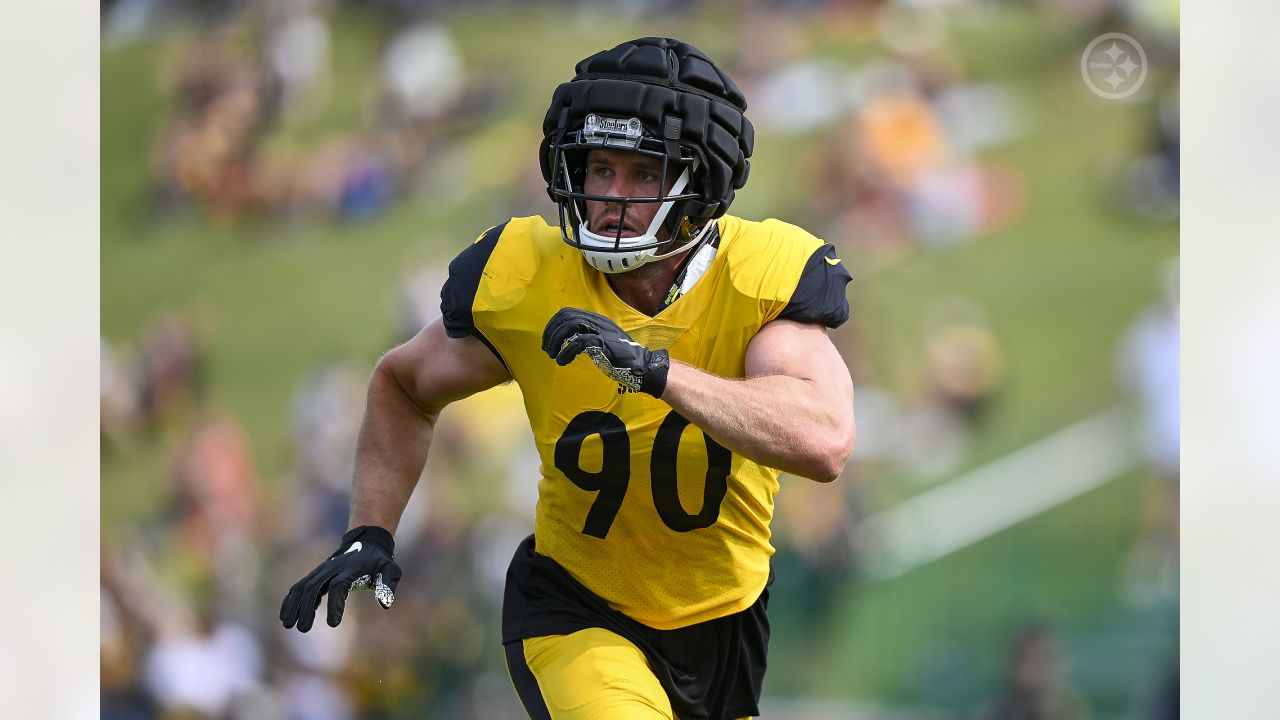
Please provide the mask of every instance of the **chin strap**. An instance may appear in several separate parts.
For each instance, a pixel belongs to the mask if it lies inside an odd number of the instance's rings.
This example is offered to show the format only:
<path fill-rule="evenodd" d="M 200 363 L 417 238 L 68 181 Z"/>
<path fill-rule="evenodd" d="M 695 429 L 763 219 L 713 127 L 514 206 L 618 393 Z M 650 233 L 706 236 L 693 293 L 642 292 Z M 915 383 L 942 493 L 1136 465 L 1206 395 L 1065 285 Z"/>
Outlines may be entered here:
<path fill-rule="evenodd" d="M 660 260 L 677 255 L 701 243 L 708 234 L 712 228 L 716 227 L 715 221 L 708 221 L 689 241 L 675 249 L 659 255 L 654 255 L 645 262 L 651 262 Z"/>
<path fill-rule="evenodd" d="M 697 235 L 695 243 L 700 244 L 689 255 L 683 263 L 662 303 L 658 308 L 658 313 L 668 307 L 685 294 L 703 275 L 716 255 L 719 243 L 718 228 L 708 236 L 709 229 L 717 228 L 715 221 L 709 221 Z M 682 250 L 676 250 L 661 257 L 668 257 Z M 687 243 L 684 248 L 690 247 Z"/>

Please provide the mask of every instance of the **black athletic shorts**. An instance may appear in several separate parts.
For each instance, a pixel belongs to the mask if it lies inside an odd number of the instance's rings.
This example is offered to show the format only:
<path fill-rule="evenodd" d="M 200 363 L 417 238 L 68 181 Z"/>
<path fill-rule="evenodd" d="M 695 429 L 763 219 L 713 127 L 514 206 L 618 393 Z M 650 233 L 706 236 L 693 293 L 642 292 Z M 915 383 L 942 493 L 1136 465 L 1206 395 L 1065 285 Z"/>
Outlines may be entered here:
<path fill-rule="evenodd" d="M 766 610 L 773 573 L 760 597 L 751 606 L 738 613 L 673 630 L 659 630 L 644 625 L 610 608 L 607 603 L 575 580 L 556 561 L 535 552 L 532 534 L 520 544 L 508 569 L 503 608 L 503 638 L 512 679 L 530 716 L 536 720 L 549 717 L 532 673 L 524 663 L 522 639 L 550 635 L 565 635 L 589 628 L 602 628 L 624 637 L 640 649 L 668 697 L 679 720 L 720 720 L 759 715 L 758 705 L 765 670 L 769 632 Z"/>

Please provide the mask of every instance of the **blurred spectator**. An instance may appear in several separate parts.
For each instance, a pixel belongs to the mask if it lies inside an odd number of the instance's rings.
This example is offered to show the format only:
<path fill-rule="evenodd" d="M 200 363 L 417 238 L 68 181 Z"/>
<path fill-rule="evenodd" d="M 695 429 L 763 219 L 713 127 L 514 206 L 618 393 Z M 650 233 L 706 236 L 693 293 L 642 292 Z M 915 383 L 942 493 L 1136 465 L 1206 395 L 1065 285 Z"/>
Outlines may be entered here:
<path fill-rule="evenodd" d="M 198 407 L 203 397 L 203 344 L 190 324 L 174 312 L 164 311 L 148 322 L 137 348 L 127 343 L 115 344 L 102 336 L 100 343 L 100 428 L 104 451 L 121 448 L 138 429 L 161 430 L 188 415 Z"/>
<path fill-rule="evenodd" d="M 959 157 L 970 157 L 976 153 L 1008 142 L 1016 138 L 1023 129 L 1023 114 L 1015 95 L 1000 85 L 993 83 L 963 84 L 949 80 L 953 70 L 943 73 L 932 93 L 932 100 L 951 146 Z"/>
<path fill-rule="evenodd" d="M 760 127 L 779 134 L 799 134 L 823 127 L 848 112 L 848 99 L 844 90 L 849 72 L 838 63 L 813 56 L 808 38 L 793 13 L 777 10 L 769 10 L 746 17 L 738 42 L 738 56 L 734 74 L 751 100 L 752 120 Z"/>
<path fill-rule="evenodd" d="M 193 407 L 200 395 L 203 385 L 201 364 L 203 352 L 192 328 L 175 313 L 167 312 L 161 314 L 152 321 L 143 338 L 140 357 L 141 385 L 141 403 L 144 419 L 153 425 Z"/>
<path fill-rule="evenodd" d="M 226 602 L 241 607 L 251 601 L 256 577 L 244 569 L 257 567 L 257 524 L 261 507 L 261 500 L 251 447 L 239 423 L 229 416 L 216 416 L 202 422 L 191 432 L 175 460 L 170 479 L 173 495 L 172 501 L 174 529 L 182 551 L 189 553 L 199 566 L 215 573 Z"/>
<path fill-rule="evenodd" d="M 355 706 L 351 692 L 344 679 L 349 667 L 358 666 L 363 659 L 354 646 L 355 639 L 359 636 L 376 645 L 377 652 L 364 653 L 372 657 L 391 651 L 394 647 L 381 644 L 379 636 L 370 636 L 357 612 L 350 612 L 343 622 L 352 621 L 353 628 L 339 632 L 313 632 L 305 634 L 293 633 L 283 637 L 283 656 L 275 679 L 292 720 L 346 720 L 355 716 Z"/>
<path fill-rule="evenodd" d="M 330 41 L 329 24 L 321 12 L 327 0 L 277 0 L 266 3 L 270 26 L 266 43 L 266 54 L 270 68 L 280 88 L 282 109 L 287 118 L 296 118 L 314 114 L 327 103 L 330 83 L 329 62 Z"/>
<path fill-rule="evenodd" d="M 293 439 L 297 454 L 292 481 L 295 487 L 287 493 L 296 506 L 283 521 L 290 539 L 298 541 L 345 532 L 349 511 L 349 494 L 354 461 L 356 440 L 364 407 L 367 374 L 347 364 L 335 363 L 311 372 L 303 379 L 295 393 L 291 415 Z"/>
<path fill-rule="evenodd" d="M 1180 413 L 1179 390 L 1180 384 L 1179 278 L 1178 261 L 1175 257 L 1165 263 L 1160 272 L 1160 296 L 1156 303 L 1143 312 L 1126 331 L 1119 347 L 1116 367 L 1118 384 L 1137 402 L 1140 415 L 1141 447 L 1147 460 L 1155 471 L 1167 477 L 1176 478 L 1179 473 L 1180 445 Z"/>
<path fill-rule="evenodd" d="M 884 172 L 890 182 L 904 188 L 912 184 L 927 169 L 940 166 L 952 159 L 951 150 L 940 121 L 931 105 L 915 91 L 903 89 L 896 91 L 889 91 L 872 98 L 862 109 L 859 116 L 859 133 L 864 140 L 871 161 Z"/>
<path fill-rule="evenodd" d="M 344 720 L 355 717 L 355 709 L 349 695 L 341 685 L 324 676 L 308 673 L 298 673 L 287 676 L 284 682 L 283 694 L 288 708 L 290 720 Z"/>
<path fill-rule="evenodd" d="M 976 420 L 1001 388 L 1005 377 L 1004 353 L 998 340 L 982 316 L 981 310 L 973 303 L 953 300 L 938 310 L 938 314 L 928 331 L 924 342 L 929 386 L 932 394 L 946 406 L 970 421 Z"/>
<path fill-rule="evenodd" d="M 1087 720 L 1092 714 L 1085 698 L 1069 686 L 1066 675 L 1066 659 L 1054 632 L 1045 626 L 1036 624 L 1023 630 L 1014 643 L 1007 671 L 1006 686 L 1001 695 L 977 712 L 978 720 Z"/>
<path fill-rule="evenodd" d="M 935 397 L 927 397 L 909 406 L 902 415 L 893 456 L 895 468 L 906 472 L 906 480 L 915 485 L 929 485 L 945 479 L 958 468 L 970 447 L 972 436 L 969 424 L 961 414 Z"/>
<path fill-rule="evenodd" d="M 1178 591 L 1180 441 L 1180 320 L 1177 258 L 1165 262 L 1160 275 L 1161 295 L 1155 304 L 1143 312 L 1125 333 L 1117 352 L 1117 381 L 1136 403 L 1139 416 L 1139 445 L 1149 469 L 1139 513 L 1138 538 L 1128 552 L 1124 563 L 1123 592 L 1130 602 L 1139 606 L 1148 606 L 1163 600 L 1176 598 Z"/>
<path fill-rule="evenodd" d="M 140 677 L 138 644 L 144 640 L 144 636 L 135 629 L 129 627 L 111 595 L 103 588 L 100 599 L 101 621 L 100 646 L 101 717 L 105 720 L 143 720 L 154 717 L 156 713 L 153 699 L 143 686 Z"/>
<path fill-rule="evenodd" d="M 888 388 L 868 380 L 856 386 L 855 401 L 855 416 L 858 422 L 857 435 L 857 451 L 850 460 L 854 467 L 870 466 L 880 466 L 892 459 L 901 440 L 899 433 L 902 429 L 903 411 L 896 394 Z"/>
<path fill-rule="evenodd" d="M 811 188 L 813 209 L 827 219 L 825 235 L 850 256 L 850 263 L 868 276 L 906 256 L 914 247 L 903 208 L 901 194 L 888 180 L 882 167 L 875 162 L 857 123 L 838 124 L 832 131 L 827 145 L 821 149 Z"/>
<path fill-rule="evenodd" d="M 401 191 L 404 180 L 390 138 L 368 131 L 343 131 L 329 136 L 310 148 L 294 147 L 286 143 L 278 144 L 256 161 L 252 195 L 259 209 L 282 219 L 300 219 L 321 215 L 356 221 L 375 218 L 388 208 Z"/>
<path fill-rule="evenodd" d="M 1175 86 L 1171 91 L 1165 93 L 1157 104 L 1148 153 L 1129 161 L 1122 171 L 1120 195 L 1126 200 L 1129 209 L 1140 216 L 1155 221 L 1172 221 L 1177 219 L 1179 211 L 1180 163 L 1179 95 Z"/>
<path fill-rule="evenodd" d="M 440 316 L 440 291 L 448 274 L 447 263 L 429 263 L 413 271 L 403 282 L 398 293 L 396 314 L 399 340 L 404 341 L 413 337 L 424 327 Z"/>
<path fill-rule="evenodd" d="M 990 233 L 1010 223 L 1020 211 L 1023 201 L 1021 175 L 1008 165 L 972 159 L 975 153 L 1013 138 L 1020 125 L 1020 116 L 1008 93 L 998 86 L 962 84 L 960 71 L 945 53 L 934 52 L 867 64 L 838 84 L 852 99 L 853 116 L 834 125 L 819 153 L 812 181 L 813 207 L 827 223 L 825 235 L 845 244 L 855 264 L 868 275 L 899 260 L 922 246 L 950 245 Z"/>
<path fill-rule="evenodd" d="M 900 418 L 893 455 L 898 467 L 907 470 L 914 483 L 927 484 L 944 478 L 960 464 L 970 444 L 973 426 L 998 394 L 1005 382 L 1005 355 L 1000 343 L 989 326 L 980 307 L 966 298 L 951 298 L 933 308 L 922 342 L 923 372 L 914 398 L 908 400 Z"/>
<path fill-rule="evenodd" d="M 176 112 L 170 128 L 161 140 L 156 171 L 165 200 L 189 198 L 218 219 L 233 220 L 250 209 L 254 152 L 261 132 L 274 109 L 273 85 L 257 65 L 242 56 L 229 32 L 224 31 L 201 37 L 181 58 L 173 84 Z"/>
<path fill-rule="evenodd" d="M 419 183 L 429 156 L 450 150 L 451 135 L 471 128 L 479 117 L 489 117 L 505 93 L 498 75 L 470 77 L 448 29 L 443 24 L 420 22 L 394 28 L 383 51 L 379 77 L 367 99 L 370 107 L 364 124 L 338 128 L 319 138 L 299 140 L 295 121 L 319 115 L 327 105 L 330 88 L 330 26 L 324 14 L 329 0 L 275 0 L 261 4 L 260 12 L 242 12 L 221 28 L 197 38 L 175 63 L 165 89 L 174 103 L 173 117 L 155 147 L 153 173 L 161 210 L 189 203 L 220 220 L 233 221 L 258 214 L 292 221 L 321 214 L 359 222 L 377 217 Z M 288 121 L 281 127 L 271 126 L 277 115 Z"/>
<path fill-rule="evenodd" d="M 1023 205 L 1022 178 L 1013 167 L 999 163 L 967 163 L 922 173 L 917 179 L 908 202 L 907 210 L 913 229 L 921 240 L 931 245 L 950 245 L 993 232 L 1011 222 Z"/>
<path fill-rule="evenodd" d="M 356 221 L 371 219 L 381 214 L 394 200 L 399 189 L 401 178 L 397 176 L 395 164 L 383 139 L 368 135 L 357 135 L 351 138 L 351 154 L 340 175 L 338 196 L 335 211 L 339 219 Z"/>
<path fill-rule="evenodd" d="M 151 659 L 160 640 L 186 633 L 191 624 L 186 604 L 172 592 L 173 584 L 160 575 L 141 535 L 126 534 L 123 538 L 102 537 L 101 574 L 103 717 L 150 717 L 157 716 L 156 706 L 160 702 L 152 676 Z M 174 711 L 165 716 L 182 716 Z M 188 708 L 187 715 L 197 711 Z"/>
<path fill-rule="evenodd" d="M 227 713 L 235 699 L 255 686 L 263 669 L 262 651 L 253 632 L 241 624 L 215 620 L 206 602 L 193 627 L 181 632 L 163 636 L 157 642 L 146 661 L 145 673 L 148 686 L 167 715 L 193 711 L 200 717 L 217 718 Z"/>
<path fill-rule="evenodd" d="M 422 125 L 440 117 L 460 100 L 464 87 L 463 63 L 447 29 L 443 25 L 420 23 L 404 28 L 394 35 L 383 56 L 382 74 L 385 91 L 383 113 L 401 123 L 412 125 Z"/>

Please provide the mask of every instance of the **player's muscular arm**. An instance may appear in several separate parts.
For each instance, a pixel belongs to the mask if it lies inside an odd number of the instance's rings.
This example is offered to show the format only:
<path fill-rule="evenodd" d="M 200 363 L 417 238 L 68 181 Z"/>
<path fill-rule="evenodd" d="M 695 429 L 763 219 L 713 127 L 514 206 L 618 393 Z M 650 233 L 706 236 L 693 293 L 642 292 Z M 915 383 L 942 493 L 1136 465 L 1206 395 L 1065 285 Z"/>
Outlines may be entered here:
<path fill-rule="evenodd" d="M 746 379 L 726 379 L 672 360 L 662 400 L 725 447 L 760 464 L 827 483 L 839 475 L 852 451 L 855 438 L 852 384 L 848 368 L 821 326 L 779 319 L 766 325 L 749 344 L 745 360 Z"/>
<path fill-rule="evenodd" d="M 448 337 L 439 318 L 406 343 L 386 353 L 376 366 L 369 384 L 366 410 L 357 441 L 350 526 L 373 525 L 383 527 L 394 534 L 402 513 L 424 467 L 437 418 L 447 404 L 511 379 L 505 367 L 479 340 L 469 337 L 458 339 Z"/>

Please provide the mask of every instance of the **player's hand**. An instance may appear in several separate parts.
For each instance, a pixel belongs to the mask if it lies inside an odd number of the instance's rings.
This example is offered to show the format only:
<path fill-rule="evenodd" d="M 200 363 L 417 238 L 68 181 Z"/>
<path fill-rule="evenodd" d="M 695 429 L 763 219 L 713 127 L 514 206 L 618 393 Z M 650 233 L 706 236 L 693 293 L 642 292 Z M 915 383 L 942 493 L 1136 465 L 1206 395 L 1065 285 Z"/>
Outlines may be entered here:
<path fill-rule="evenodd" d="M 652 351 L 636 342 L 612 320 L 600 314 L 574 308 L 563 308 L 552 317 L 544 329 L 542 349 L 561 366 L 567 365 L 581 353 L 585 353 L 602 372 L 629 389 L 660 397 L 665 389 L 670 362 L 667 350 Z"/>
<path fill-rule="evenodd" d="M 393 561 L 394 540 L 386 529 L 375 526 L 361 526 L 347 532 L 343 537 L 339 549 L 301 580 L 292 586 L 283 601 L 279 616 L 286 630 L 295 627 L 304 633 L 310 630 L 322 595 L 328 594 L 327 624 L 335 628 L 341 621 L 349 591 L 371 589 L 382 608 L 390 608 L 395 598 L 394 591 L 401 577 L 401 568 Z"/>

